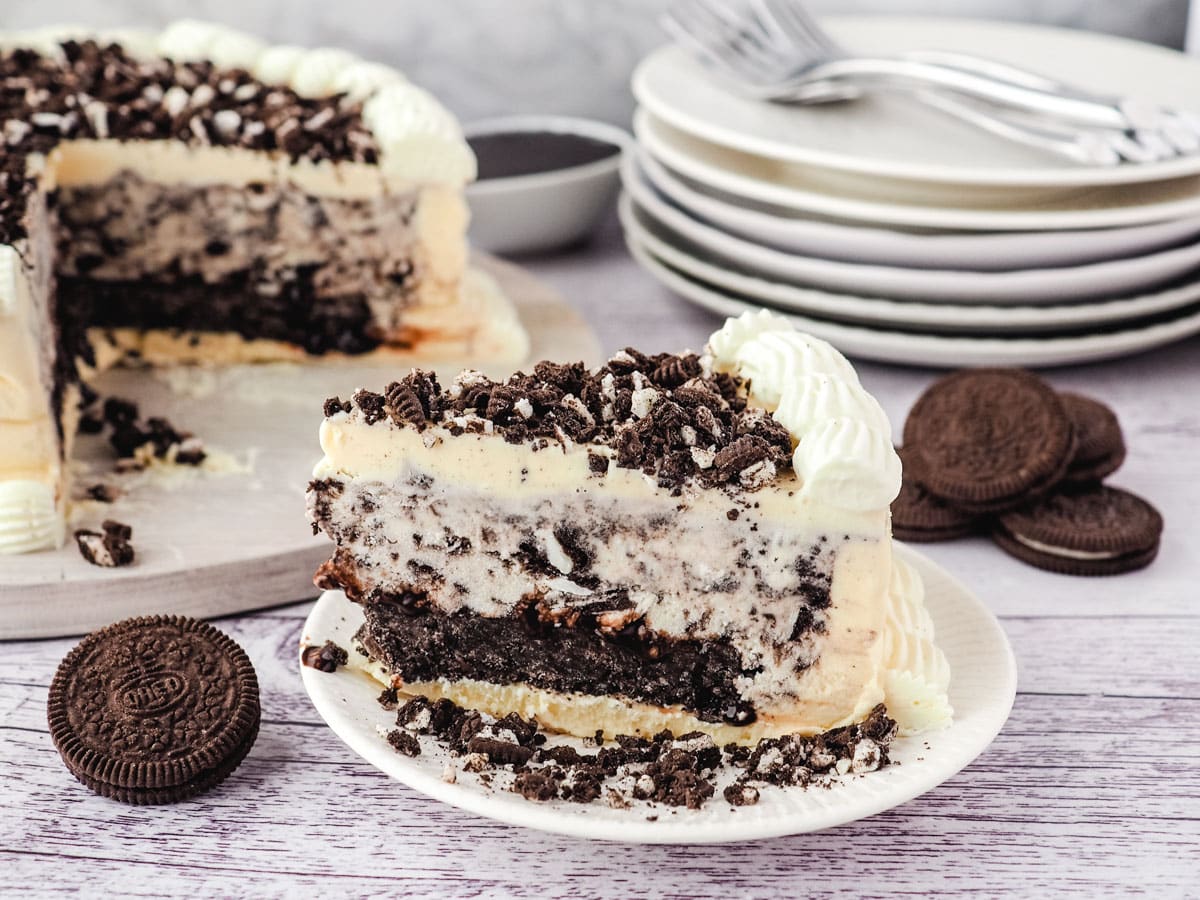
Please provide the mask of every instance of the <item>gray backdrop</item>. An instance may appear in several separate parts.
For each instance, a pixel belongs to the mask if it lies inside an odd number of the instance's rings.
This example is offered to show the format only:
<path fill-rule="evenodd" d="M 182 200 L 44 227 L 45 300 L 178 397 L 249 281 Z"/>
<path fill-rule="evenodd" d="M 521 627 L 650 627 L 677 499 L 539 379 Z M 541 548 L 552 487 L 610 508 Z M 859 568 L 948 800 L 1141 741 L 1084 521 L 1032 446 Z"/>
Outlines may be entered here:
<path fill-rule="evenodd" d="M 430 88 L 465 120 L 508 112 L 559 112 L 589 115 L 625 124 L 633 107 L 626 83 L 635 60 L 663 39 L 654 19 L 669 0 L 371 0 L 0 0 L 0 28 L 21 28 L 69 21 L 100 25 L 159 25 L 184 16 L 207 18 L 242 27 L 274 42 L 343 46 L 404 69 L 413 80 Z M 1185 39 L 1188 0 L 813 0 L 811 9 L 830 12 L 919 12 L 1032 21 L 1111 32 L 1180 47 Z"/>

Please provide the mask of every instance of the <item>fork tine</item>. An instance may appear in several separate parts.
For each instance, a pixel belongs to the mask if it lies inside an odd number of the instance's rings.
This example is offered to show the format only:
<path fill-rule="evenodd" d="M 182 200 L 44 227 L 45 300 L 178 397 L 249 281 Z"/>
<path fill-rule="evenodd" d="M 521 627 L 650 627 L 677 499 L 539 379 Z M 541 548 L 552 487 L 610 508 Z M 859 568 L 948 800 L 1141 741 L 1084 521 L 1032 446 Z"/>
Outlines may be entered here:
<path fill-rule="evenodd" d="M 728 77 L 757 84 L 770 81 L 777 71 L 777 54 L 767 45 L 768 35 L 761 23 L 750 17 L 732 14 L 728 7 L 711 0 L 691 0 L 672 6 L 663 17 L 662 24 L 671 35 L 693 49 L 706 61 Z"/>
<path fill-rule="evenodd" d="M 756 0 L 760 15 L 769 25 L 781 41 L 785 43 L 791 49 L 807 49 L 811 43 L 805 30 L 797 25 L 792 18 L 790 11 L 785 4 L 778 3 L 773 0 Z"/>
<path fill-rule="evenodd" d="M 701 4 L 707 7 L 708 14 L 724 24 L 730 50 L 738 55 L 743 63 L 755 71 L 759 81 L 773 81 L 790 65 L 789 51 L 776 28 L 764 18 L 755 0 L 743 0 L 732 10 L 729 3 L 718 0 L 700 0 Z"/>
<path fill-rule="evenodd" d="M 810 47 L 815 47 L 827 53 L 843 53 L 842 49 L 823 28 L 801 0 L 766 0 L 781 21 L 786 23 L 791 33 Z"/>
<path fill-rule="evenodd" d="M 763 0 L 750 0 L 752 14 L 767 37 L 775 53 L 782 57 L 788 57 L 798 51 L 800 45 L 785 23 L 781 22 L 771 3 Z"/>
<path fill-rule="evenodd" d="M 722 23 L 713 21 L 700 0 L 674 4 L 662 17 L 661 24 L 672 37 L 694 52 L 709 65 L 734 75 L 739 71 L 730 61 L 728 44 Z"/>
<path fill-rule="evenodd" d="M 743 31 L 727 18 L 702 0 L 696 0 L 693 13 L 696 27 L 704 30 L 703 40 L 710 55 L 718 60 L 721 66 L 738 77 L 753 82 L 760 81 L 764 75 L 762 68 L 756 64 L 757 57 L 744 46 L 746 41 Z"/>

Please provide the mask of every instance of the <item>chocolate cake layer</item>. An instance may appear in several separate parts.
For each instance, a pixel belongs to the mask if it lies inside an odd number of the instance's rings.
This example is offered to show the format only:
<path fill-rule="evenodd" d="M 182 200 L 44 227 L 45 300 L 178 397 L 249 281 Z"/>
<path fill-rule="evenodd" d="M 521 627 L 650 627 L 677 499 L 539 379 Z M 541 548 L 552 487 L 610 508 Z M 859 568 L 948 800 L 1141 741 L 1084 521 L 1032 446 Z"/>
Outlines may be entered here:
<path fill-rule="evenodd" d="M 505 684 L 520 683 L 558 692 L 621 696 L 655 705 L 683 707 L 705 721 L 747 725 L 755 719 L 754 707 L 742 698 L 735 680 L 755 673 L 742 671 L 739 653 L 724 640 L 642 639 L 636 627 L 606 635 L 585 620 L 570 628 L 543 622 L 531 604 L 513 616 L 491 618 L 463 613 L 445 615 L 423 605 L 417 596 L 382 597 L 363 604 L 367 622 L 358 639 L 395 674 L 410 682 L 469 679 Z"/>
<path fill-rule="evenodd" d="M 272 293 L 262 294 L 254 272 L 238 272 L 212 284 L 195 275 L 172 281 L 103 281 L 69 277 L 58 278 L 58 304 L 65 334 L 79 335 L 89 327 L 106 328 L 164 329 L 185 332 L 233 332 L 248 340 L 261 339 L 276 340 L 294 344 L 315 355 L 333 351 L 352 354 L 368 352 L 381 344 L 366 300 L 363 295 L 316 299 L 312 266 L 292 270 L 272 283 Z"/>

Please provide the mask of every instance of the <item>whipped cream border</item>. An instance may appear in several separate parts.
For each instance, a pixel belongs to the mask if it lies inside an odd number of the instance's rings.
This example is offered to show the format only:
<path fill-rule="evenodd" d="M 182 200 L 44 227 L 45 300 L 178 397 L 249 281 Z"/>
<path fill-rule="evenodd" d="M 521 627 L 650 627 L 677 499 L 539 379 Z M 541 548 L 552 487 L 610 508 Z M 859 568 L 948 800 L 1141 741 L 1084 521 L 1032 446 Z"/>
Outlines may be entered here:
<path fill-rule="evenodd" d="M 901 462 L 892 444 L 890 422 L 876 400 L 860 386 L 856 371 L 845 357 L 827 342 L 796 330 L 788 319 L 765 310 L 728 319 L 709 339 L 703 362 L 711 369 L 732 372 L 749 381 L 750 398 L 772 412 L 772 417 L 789 431 L 795 443 L 792 466 L 803 485 L 801 495 L 834 507 L 863 511 L 888 508 L 901 489 Z"/>

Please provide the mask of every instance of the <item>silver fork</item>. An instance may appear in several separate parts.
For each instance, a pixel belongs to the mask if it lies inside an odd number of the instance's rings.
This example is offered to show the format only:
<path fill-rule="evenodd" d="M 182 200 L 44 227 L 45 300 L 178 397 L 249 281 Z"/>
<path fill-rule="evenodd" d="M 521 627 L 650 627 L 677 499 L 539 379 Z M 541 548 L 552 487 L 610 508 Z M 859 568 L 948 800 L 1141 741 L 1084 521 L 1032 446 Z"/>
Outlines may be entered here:
<path fill-rule="evenodd" d="M 918 59 L 849 57 L 795 0 L 754 0 L 734 6 L 714 0 L 689 0 L 670 9 L 662 24 L 675 39 L 746 95 L 761 99 L 808 103 L 849 99 L 861 94 L 864 86 L 908 90 L 924 103 L 994 134 L 1089 165 L 1116 165 L 1122 161 L 1143 162 L 1191 152 L 1187 132 L 1192 131 L 1200 143 L 1200 129 L 1188 129 L 1186 119 L 1171 122 L 1180 134 L 1173 141 L 1154 129 L 1134 127 L 1147 124 L 1142 114 L 1136 123 L 1125 109 L 1087 95 L 1055 93 L 1052 82 L 1009 67 L 1008 74 L 1019 73 L 1025 81 L 1000 79 L 983 64 L 970 69 L 961 65 L 956 67 Z M 1086 129 L 1071 126 L 1083 123 L 1094 126 Z"/>
<path fill-rule="evenodd" d="M 1102 118 L 1124 123 L 1106 126 L 1118 133 L 1104 136 L 1124 158 L 1139 162 L 1191 154 L 1200 150 L 1200 116 L 1147 103 L 1132 98 L 1101 94 L 1005 63 L 959 52 L 938 50 L 917 50 L 899 54 L 900 60 L 969 73 L 1033 91 L 1033 98 L 1046 103 L 1043 93 L 1071 102 L 1072 106 L 1061 108 L 1058 114 L 1066 120 L 1085 125 L 1100 125 Z M 810 53 L 815 50 L 832 58 L 847 57 L 847 53 L 808 11 L 801 0 L 752 0 L 793 43 L 798 52 Z M 1090 109 L 1094 111 L 1096 118 L 1077 114 Z"/>

